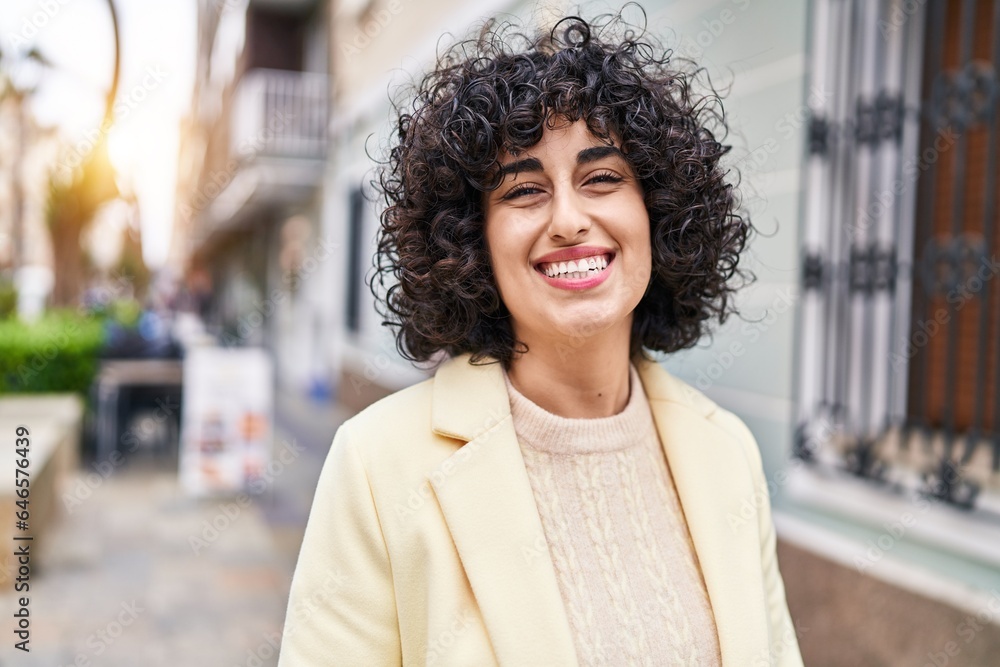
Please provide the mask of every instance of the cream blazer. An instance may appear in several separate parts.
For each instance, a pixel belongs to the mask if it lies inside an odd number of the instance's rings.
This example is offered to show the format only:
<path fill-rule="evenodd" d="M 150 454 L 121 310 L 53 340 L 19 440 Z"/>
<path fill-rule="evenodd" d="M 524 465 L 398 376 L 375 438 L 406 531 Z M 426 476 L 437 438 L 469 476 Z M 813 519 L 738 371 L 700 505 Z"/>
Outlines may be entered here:
<path fill-rule="evenodd" d="M 373 667 L 389 665 L 459 667 L 554 667 L 578 665 L 571 631 L 511 418 L 507 393 L 500 365 L 472 366 L 466 354 L 443 363 L 434 377 L 384 398 L 345 422 L 338 430 L 321 473 L 292 582 L 278 667 Z M 723 663 L 728 667 L 803 665 L 775 555 L 775 536 L 759 451 L 752 435 L 743 422 L 655 363 L 642 361 L 638 368 L 700 563 L 717 626 Z"/>

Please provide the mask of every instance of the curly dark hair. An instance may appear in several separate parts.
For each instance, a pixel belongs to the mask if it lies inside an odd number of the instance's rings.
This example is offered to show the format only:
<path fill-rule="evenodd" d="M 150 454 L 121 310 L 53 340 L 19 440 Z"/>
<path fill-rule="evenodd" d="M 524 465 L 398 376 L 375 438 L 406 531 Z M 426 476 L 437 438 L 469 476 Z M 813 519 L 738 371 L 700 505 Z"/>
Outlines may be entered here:
<path fill-rule="evenodd" d="M 515 340 L 509 312 L 500 297 L 485 239 L 483 196 L 501 183 L 499 156 L 504 152 L 515 155 L 536 144 L 555 120 L 584 121 L 596 138 L 617 144 L 640 182 L 651 226 L 652 274 L 650 284 L 634 312 L 630 353 L 633 359 L 647 350 L 669 353 L 694 346 L 708 330 L 713 316 L 722 323 L 735 309 L 730 295 L 752 274 L 736 267 L 752 227 L 746 214 L 740 215 L 736 183 L 719 161 L 731 147 L 720 143 L 728 131 L 720 98 L 703 69 L 689 61 L 675 58 L 642 28 L 628 27 L 619 14 L 588 21 L 576 16 L 561 19 L 551 31 L 532 36 L 513 32 L 509 23 L 488 22 L 477 38 L 460 42 L 440 54 L 435 68 L 410 89 L 411 104 L 395 104 L 395 142 L 379 172 L 377 186 L 385 199 L 373 276 L 369 282 L 385 324 L 395 327 L 399 354 L 412 361 L 427 361 L 442 352 L 452 356 L 471 351 L 473 363 L 491 357 L 508 366 L 516 354 L 526 351 L 525 343 Z M 704 74 L 706 92 L 698 93 L 693 84 Z"/>

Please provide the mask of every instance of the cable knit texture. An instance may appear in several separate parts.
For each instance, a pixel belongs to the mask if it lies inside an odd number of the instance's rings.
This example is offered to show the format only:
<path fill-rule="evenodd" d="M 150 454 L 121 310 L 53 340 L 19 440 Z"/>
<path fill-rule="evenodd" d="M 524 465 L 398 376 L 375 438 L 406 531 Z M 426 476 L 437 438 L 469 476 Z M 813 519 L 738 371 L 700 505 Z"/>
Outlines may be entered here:
<path fill-rule="evenodd" d="M 581 665 L 673 665 L 708 666 L 721 664 L 717 630 L 698 561 L 637 369 L 630 365 L 630 397 L 624 411 L 610 417 L 593 419 L 568 419 L 549 413 L 519 393 L 505 374 L 514 425 L 554 565 Z"/>

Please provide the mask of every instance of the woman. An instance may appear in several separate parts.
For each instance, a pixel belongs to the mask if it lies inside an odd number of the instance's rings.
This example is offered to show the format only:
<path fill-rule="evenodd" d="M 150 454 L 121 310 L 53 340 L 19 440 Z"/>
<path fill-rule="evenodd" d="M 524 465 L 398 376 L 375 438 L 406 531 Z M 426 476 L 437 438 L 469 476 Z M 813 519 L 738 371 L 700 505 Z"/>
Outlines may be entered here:
<path fill-rule="evenodd" d="M 380 181 L 388 206 L 383 214 L 377 274 L 402 355 L 418 362 L 448 356 L 432 378 L 380 401 L 340 426 L 321 476 L 293 581 L 280 666 L 370 665 L 802 665 L 775 555 L 775 538 L 758 448 L 746 425 L 649 359 L 647 351 L 671 352 L 695 345 L 714 316 L 723 320 L 732 310 L 733 277 L 750 228 L 718 161 L 726 151 L 707 126 L 725 127 L 716 96 L 696 97 L 692 78 L 632 32 L 613 40 L 598 37 L 613 27 L 572 17 L 539 38 L 513 38 L 501 28 L 487 28 L 478 40 L 451 49 L 419 86 L 411 110 L 399 114 L 398 139 Z"/>

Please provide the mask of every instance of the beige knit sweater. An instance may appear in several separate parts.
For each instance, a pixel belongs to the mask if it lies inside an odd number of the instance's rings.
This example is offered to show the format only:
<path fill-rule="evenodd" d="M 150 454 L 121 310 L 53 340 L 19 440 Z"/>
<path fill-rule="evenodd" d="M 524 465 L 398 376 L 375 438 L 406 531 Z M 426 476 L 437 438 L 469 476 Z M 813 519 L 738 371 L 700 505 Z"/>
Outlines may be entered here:
<path fill-rule="evenodd" d="M 721 664 L 717 630 L 701 571 L 636 367 L 630 366 L 630 400 L 623 411 L 610 417 L 593 419 L 568 419 L 545 411 L 517 391 L 506 376 L 513 421 L 554 565 L 581 665 L 688 665 L 701 667 Z"/>

